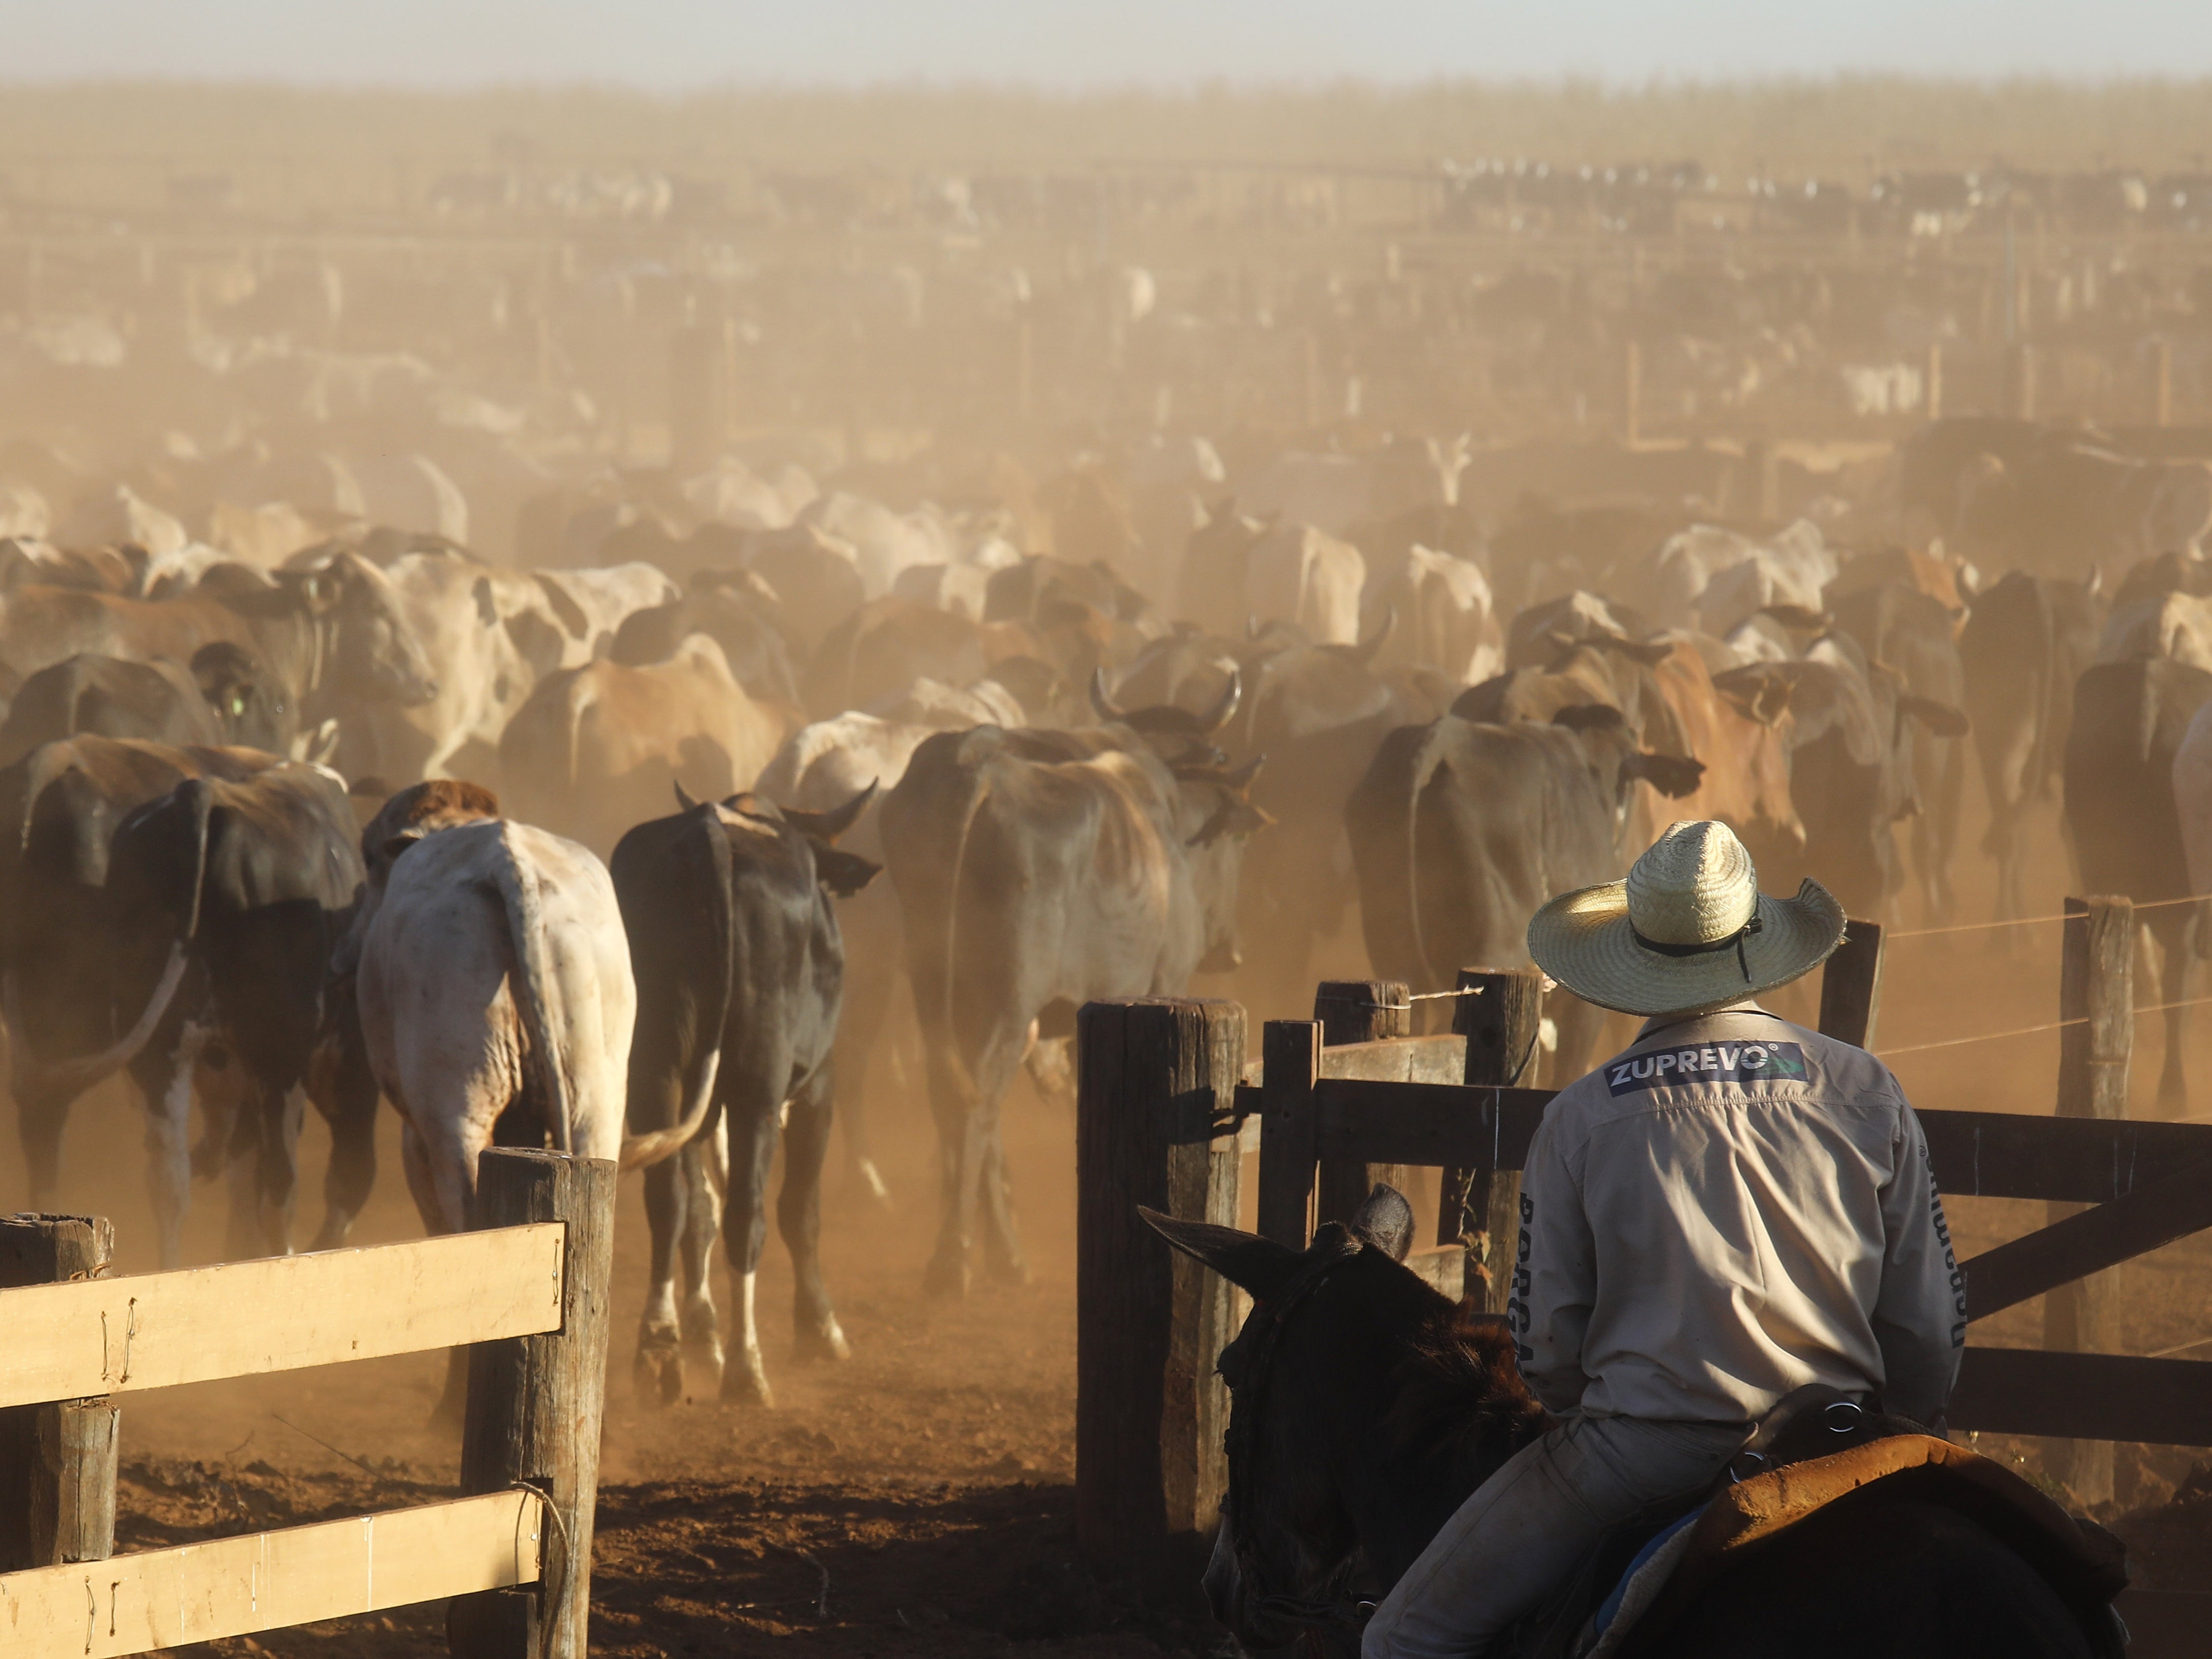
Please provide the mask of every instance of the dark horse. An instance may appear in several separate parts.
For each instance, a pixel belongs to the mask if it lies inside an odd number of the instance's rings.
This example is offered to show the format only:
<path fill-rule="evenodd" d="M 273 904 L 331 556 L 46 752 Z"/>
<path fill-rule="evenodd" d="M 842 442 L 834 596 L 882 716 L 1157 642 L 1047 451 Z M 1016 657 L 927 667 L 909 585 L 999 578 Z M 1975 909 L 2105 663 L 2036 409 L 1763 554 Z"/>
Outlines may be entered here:
<path fill-rule="evenodd" d="M 1257 1305 L 1219 1364 L 1231 1393 L 1230 1482 L 1205 1585 L 1215 1617 L 1251 1651 L 1284 1648 L 1303 1638 L 1330 1654 L 1357 1651 L 1359 1598 L 1380 1599 L 1472 1491 L 1548 1425 L 1519 1376 L 1510 1337 L 1496 1318 L 1464 1312 L 1402 1265 L 1413 1218 L 1400 1194 L 1378 1188 L 1350 1230 L 1328 1224 L 1305 1253 L 1231 1229 L 1146 1215 L 1171 1243 L 1249 1291 Z M 1876 1488 L 1810 1516 L 1752 1551 L 1753 1569 L 1729 1571 L 1645 1641 L 1627 1638 L 1637 1659 L 2083 1659 L 2121 1651 L 2116 1621 L 2100 1608 L 2077 1618 L 2049 1583 L 1997 1537 L 1955 1511 L 1929 1502 L 1884 1498 Z"/>

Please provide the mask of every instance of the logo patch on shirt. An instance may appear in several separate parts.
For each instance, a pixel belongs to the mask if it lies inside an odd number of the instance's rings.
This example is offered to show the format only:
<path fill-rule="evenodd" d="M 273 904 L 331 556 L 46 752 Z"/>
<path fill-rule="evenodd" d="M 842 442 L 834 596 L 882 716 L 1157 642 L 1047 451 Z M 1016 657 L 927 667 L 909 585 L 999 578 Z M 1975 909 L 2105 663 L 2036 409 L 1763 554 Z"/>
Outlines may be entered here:
<path fill-rule="evenodd" d="M 1611 1062 L 1607 1068 L 1608 1087 L 1613 1097 L 1644 1090 L 1697 1083 L 1804 1082 L 1810 1073 L 1802 1045 L 1793 1042 L 1734 1042 L 1650 1050 Z"/>

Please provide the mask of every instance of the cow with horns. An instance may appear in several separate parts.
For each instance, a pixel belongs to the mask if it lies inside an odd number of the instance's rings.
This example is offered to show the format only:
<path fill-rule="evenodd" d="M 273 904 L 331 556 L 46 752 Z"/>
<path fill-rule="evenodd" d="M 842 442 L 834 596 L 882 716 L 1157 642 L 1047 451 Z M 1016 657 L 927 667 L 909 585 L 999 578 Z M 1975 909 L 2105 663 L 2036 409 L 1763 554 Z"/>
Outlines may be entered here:
<path fill-rule="evenodd" d="M 944 1216 L 927 1284 L 935 1293 L 964 1293 L 977 1206 L 984 1218 L 986 1262 L 996 1274 L 1020 1280 L 1027 1272 L 1012 1214 L 998 1121 L 1000 1095 L 1044 1023 L 1090 999 L 1180 994 L 1194 971 L 1236 966 L 1237 890 L 1245 838 L 1270 821 L 1247 798 L 1260 757 L 1232 769 L 1211 739 L 1234 717 L 1243 690 L 1234 674 L 1212 708 L 1200 714 L 1170 705 L 1122 711 L 1094 675 L 1091 697 L 1102 725 L 1074 732 L 981 726 L 925 740 L 883 805 L 884 848 L 902 912 L 909 967 L 926 1047 L 929 1097 L 941 1139 Z"/>

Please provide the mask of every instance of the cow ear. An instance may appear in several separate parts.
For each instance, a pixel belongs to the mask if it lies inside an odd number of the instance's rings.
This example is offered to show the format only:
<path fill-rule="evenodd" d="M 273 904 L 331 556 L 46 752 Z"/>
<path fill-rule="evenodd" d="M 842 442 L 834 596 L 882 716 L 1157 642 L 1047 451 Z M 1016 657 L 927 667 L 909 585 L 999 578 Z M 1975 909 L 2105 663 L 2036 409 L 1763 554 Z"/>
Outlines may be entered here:
<path fill-rule="evenodd" d="M 1352 1231 L 1397 1261 L 1403 1262 L 1410 1249 L 1416 1228 L 1412 1206 L 1403 1194 L 1387 1183 L 1376 1183 L 1350 1223 Z"/>
<path fill-rule="evenodd" d="M 851 898 L 866 889 L 880 872 L 883 866 L 867 859 L 817 842 L 811 842 L 817 879 L 838 897 Z"/>
<path fill-rule="evenodd" d="M 1955 738 L 1966 736 L 1971 728 L 1968 716 L 1956 707 L 1913 694 L 1903 694 L 1898 699 L 1898 713 L 1917 719 L 1933 734 L 1940 738 Z"/>
<path fill-rule="evenodd" d="M 1175 1249 L 1208 1267 L 1261 1302 L 1279 1293 L 1295 1274 L 1303 1259 L 1302 1255 L 1270 1238 L 1212 1224 L 1178 1220 L 1139 1205 L 1139 1215 Z"/>
<path fill-rule="evenodd" d="M 1572 705 L 1560 708 L 1553 714 L 1551 723 L 1577 732 L 1613 730 L 1623 727 L 1626 722 L 1621 710 L 1609 704 L 1591 703 Z"/>
<path fill-rule="evenodd" d="M 1789 708 L 1792 690 L 1791 682 L 1782 676 L 1734 671 L 1713 679 L 1716 690 L 1736 712 L 1762 725 L 1772 726 Z"/>
<path fill-rule="evenodd" d="M 380 851 L 387 866 L 394 862 L 410 848 L 425 838 L 427 832 L 418 827 L 386 838 Z"/>
<path fill-rule="evenodd" d="M 1595 641 L 1601 648 L 1643 665 L 1654 667 L 1665 661 L 1673 654 L 1674 647 L 1671 643 L 1654 641 L 1638 641 L 1622 639 L 1604 638 Z"/>
<path fill-rule="evenodd" d="M 1680 799 L 1696 792 L 1705 769 L 1703 763 L 1691 757 L 1650 753 L 1636 753 L 1626 757 L 1622 767 L 1623 777 L 1647 781 L 1662 794 L 1671 799 Z"/>

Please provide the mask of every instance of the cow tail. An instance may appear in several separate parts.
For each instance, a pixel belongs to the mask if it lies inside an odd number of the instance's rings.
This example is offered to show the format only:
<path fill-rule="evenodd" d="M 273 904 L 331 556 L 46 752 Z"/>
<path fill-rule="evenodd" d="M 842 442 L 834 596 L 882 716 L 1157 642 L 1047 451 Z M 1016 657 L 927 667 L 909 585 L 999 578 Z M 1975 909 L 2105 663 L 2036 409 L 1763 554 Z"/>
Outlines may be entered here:
<path fill-rule="evenodd" d="M 990 787 L 981 772 L 981 756 L 972 756 L 973 733 L 960 742 L 957 763 L 963 787 L 959 799 L 957 823 L 944 866 L 946 877 L 942 892 L 942 960 L 937 964 L 939 980 L 935 1007 L 925 1011 L 925 1018 L 933 1015 L 943 1035 L 942 1053 L 949 1079 L 963 1103 L 974 1103 L 980 1092 L 959 1048 L 955 1009 L 958 962 L 957 921 L 967 852 L 977 816 L 990 795 Z"/>
<path fill-rule="evenodd" d="M 719 817 L 706 814 L 699 822 L 715 874 L 711 943 L 702 959 L 689 965 L 699 974 L 702 1026 L 690 1047 L 683 1075 L 684 1103 L 676 1125 L 638 1134 L 624 1133 L 618 1158 L 623 1170 L 647 1167 L 675 1154 L 699 1135 L 709 1117 L 734 979 L 737 898 L 732 853 Z"/>
<path fill-rule="evenodd" d="M 564 745 L 562 774 L 566 793 L 572 798 L 577 787 L 581 723 L 593 700 L 586 684 L 585 674 L 580 671 L 572 677 L 567 688 L 562 737 Z"/>
<path fill-rule="evenodd" d="M 493 878 L 507 918 L 517 966 L 513 977 L 514 997 L 529 1041 L 531 1054 L 527 1063 L 538 1085 L 556 1150 L 565 1154 L 573 1151 L 575 1090 L 561 1033 L 564 1024 L 559 1002 L 563 994 L 545 924 L 543 898 L 536 872 L 517 856 L 512 839 L 512 825 L 501 823 L 501 856 L 495 861 Z"/>
<path fill-rule="evenodd" d="M 129 1065 L 143 1051 L 169 1009 L 185 973 L 197 932 L 204 883 L 213 793 L 205 781 L 193 777 L 179 784 L 171 798 L 180 803 L 191 830 L 193 846 L 181 933 L 172 943 L 169 957 L 145 1007 L 131 1028 L 108 1048 L 95 1054 L 57 1062 L 40 1061 L 22 1036 L 13 975 L 6 983 L 6 1020 L 18 1039 L 13 1044 L 13 1081 L 18 1099 L 34 1094 L 72 1099 Z"/>
<path fill-rule="evenodd" d="M 2058 623 L 2045 578 L 2029 577 L 2034 596 L 2038 659 L 2040 665 L 2040 702 L 2028 774 L 2021 780 L 2021 800 L 2040 799 L 2047 791 L 2057 759 L 2052 739 L 2063 714 L 2059 698 L 2072 696 L 2072 686 L 2061 684 Z"/>
<path fill-rule="evenodd" d="M 1414 963 L 1425 976 L 1430 966 L 1422 927 L 1422 905 L 1419 891 L 1418 833 L 1421 796 L 1443 760 L 1444 749 L 1441 740 L 1443 722 L 1436 722 L 1425 735 L 1411 757 L 1406 805 L 1405 836 L 1406 839 L 1407 921 Z"/>

